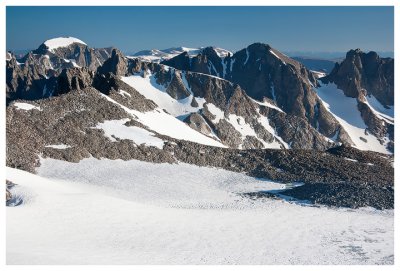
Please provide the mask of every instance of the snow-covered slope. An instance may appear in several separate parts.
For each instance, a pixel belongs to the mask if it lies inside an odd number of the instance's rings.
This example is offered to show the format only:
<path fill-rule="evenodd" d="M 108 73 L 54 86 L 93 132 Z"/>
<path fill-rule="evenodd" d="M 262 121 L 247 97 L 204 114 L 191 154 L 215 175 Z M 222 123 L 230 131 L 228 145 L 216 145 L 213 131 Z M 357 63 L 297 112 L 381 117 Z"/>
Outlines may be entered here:
<path fill-rule="evenodd" d="M 7 264 L 14 264 L 393 264 L 393 211 L 387 211 L 334 209 L 309 207 L 271 199 L 253 201 L 236 194 L 242 192 L 281 189 L 282 185 L 227 171 L 181 164 L 153 164 L 139 161 L 101 160 L 91 158 L 74 163 L 48 159 L 43 160 L 37 176 L 15 169 L 7 168 L 7 178 L 19 184 L 12 189 L 14 196 L 24 200 L 20 206 L 7 208 Z"/>
<path fill-rule="evenodd" d="M 282 145 L 286 148 L 289 148 L 289 145 L 277 135 L 275 130 L 269 123 L 267 118 L 258 114 L 258 123 L 262 125 L 268 132 L 274 135 L 275 139 L 271 142 L 267 142 L 258 136 L 254 129 L 242 116 L 238 116 L 234 114 L 226 114 L 212 103 L 207 102 L 203 97 L 194 97 L 193 93 L 187 81 L 185 72 L 178 74 L 190 95 L 183 99 L 177 100 L 171 97 L 166 91 L 166 87 L 157 83 L 155 76 L 149 71 L 143 74 L 137 74 L 126 77 L 121 77 L 122 80 L 148 99 L 156 103 L 160 109 L 165 110 L 178 120 L 182 120 L 190 114 L 196 112 L 200 113 L 206 104 L 208 110 L 217 117 L 212 122 L 217 125 L 223 117 L 234 129 L 240 133 L 243 143 L 247 136 L 251 136 L 257 138 L 262 144 L 264 148 L 269 148 L 280 149 Z M 160 133 L 172 136 L 172 134 L 160 129 L 165 124 L 159 120 L 160 116 L 158 116 L 154 123 L 150 124 L 152 129 Z M 211 142 L 206 143 L 202 140 L 195 141 L 189 137 L 176 137 L 176 134 L 174 137 L 209 145 L 211 145 Z M 172 121 L 164 122 L 174 126 L 175 120 L 173 123 L 171 118 L 166 116 L 164 112 L 159 112 L 165 117 Z M 150 117 L 152 113 L 141 114 L 147 118 L 147 124 L 151 121 Z M 220 141 L 213 132 L 209 136 Z M 192 99 L 196 100 L 197 106 L 192 106 Z M 171 73 L 176 69 L 166 67 Z M 180 123 L 179 126 L 180 127 L 187 124 Z M 193 132 L 198 133 L 194 129 Z M 242 148 L 241 144 L 238 148 Z"/>
<path fill-rule="evenodd" d="M 345 96 L 342 90 L 338 89 L 335 83 L 330 83 L 328 84 L 321 84 L 321 87 L 316 89 L 319 97 L 323 102 L 325 106 L 333 115 L 347 132 L 353 142 L 355 147 L 362 150 L 370 150 L 383 153 L 389 153 L 385 146 L 381 144 L 377 138 L 372 134 L 365 131 L 367 127 L 361 116 L 361 114 L 357 107 L 357 99 Z"/>
<path fill-rule="evenodd" d="M 100 123 L 94 128 L 99 129 L 103 129 L 105 136 L 109 138 L 113 142 L 117 141 L 116 138 L 121 139 L 128 139 L 134 141 L 138 145 L 145 144 L 143 145 L 158 147 L 156 148 L 163 149 L 164 141 L 158 138 L 152 133 L 142 128 L 134 126 L 127 126 L 123 125 L 130 119 L 122 119 L 120 120 L 108 120 L 103 123 Z"/>
<path fill-rule="evenodd" d="M 71 37 L 60 37 L 58 38 L 50 39 L 44 42 L 45 45 L 47 46 L 48 50 L 52 51 L 55 49 L 62 47 L 66 47 L 74 43 L 79 43 L 85 45 L 87 44 L 77 38 Z"/>
<path fill-rule="evenodd" d="M 196 112 L 203 107 L 205 100 L 204 98 L 194 97 L 193 94 L 183 99 L 179 100 L 174 99 L 166 92 L 166 88 L 164 86 L 157 84 L 156 79 L 152 74 L 148 71 L 146 76 L 141 76 L 140 74 L 136 74 L 131 76 L 121 78 L 124 82 L 131 86 L 148 99 L 149 99 L 156 103 L 160 108 L 164 109 L 173 116 L 178 117 L 192 112 Z M 193 98 L 197 101 L 198 107 L 190 106 Z M 183 76 L 182 80 L 185 82 L 185 77 L 183 72 Z M 187 88 L 190 92 L 190 89 L 186 83 Z"/>
<path fill-rule="evenodd" d="M 364 98 L 366 98 L 366 101 L 369 106 L 374 112 L 375 114 L 386 121 L 388 121 L 394 123 L 394 106 L 384 106 L 372 95 L 368 95 Z"/>
<path fill-rule="evenodd" d="M 109 101 L 119 106 L 138 121 L 152 130 L 162 135 L 169 136 L 173 138 L 190 141 L 206 145 L 221 147 L 225 147 L 223 144 L 213 139 L 202 134 L 191 128 L 181 121 L 173 116 L 158 108 L 152 111 L 146 112 L 142 112 L 130 109 L 119 103 L 114 100 L 106 95 L 102 94 L 103 97 Z"/>

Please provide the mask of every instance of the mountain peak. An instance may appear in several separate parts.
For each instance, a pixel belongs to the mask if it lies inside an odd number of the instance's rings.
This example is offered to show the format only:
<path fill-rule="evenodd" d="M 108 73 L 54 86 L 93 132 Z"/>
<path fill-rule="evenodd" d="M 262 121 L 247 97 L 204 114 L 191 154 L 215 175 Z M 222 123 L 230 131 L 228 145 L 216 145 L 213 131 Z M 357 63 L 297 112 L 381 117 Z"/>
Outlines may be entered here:
<path fill-rule="evenodd" d="M 57 37 L 59 38 L 55 38 L 47 40 L 43 43 L 47 48 L 47 49 L 51 51 L 58 48 L 63 47 L 67 47 L 72 44 L 75 43 L 79 43 L 85 45 L 87 44 L 77 38 L 71 37 Z"/>
<path fill-rule="evenodd" d="M 266 43 L 256 42 L 251 44 L 246 48 L 262 48 L 268 50 L 272 48 L 269 44 Z"/>

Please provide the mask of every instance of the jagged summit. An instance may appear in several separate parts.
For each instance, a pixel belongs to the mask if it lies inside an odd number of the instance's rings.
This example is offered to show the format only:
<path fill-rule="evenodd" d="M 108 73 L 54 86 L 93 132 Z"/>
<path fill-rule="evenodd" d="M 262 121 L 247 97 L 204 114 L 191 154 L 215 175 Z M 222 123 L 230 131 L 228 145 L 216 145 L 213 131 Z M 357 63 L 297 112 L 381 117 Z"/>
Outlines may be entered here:
<path fill-rule="evenodd" d="M 324 81 L 329 82 L 333 82 L 339 86 L 345 93 L 348 96 L 356 98 L 367 95 L 374 95 L 379 102 L 385 106 L 392 106 L 394 103 L 394 59 L 390 58 L 380 58 L 376 52 L 372 51 L 366 53 L 359 49 L 351 49 L 346 54 L 346 58 L 340 63 L 336 63 L 334 68 Z"/>

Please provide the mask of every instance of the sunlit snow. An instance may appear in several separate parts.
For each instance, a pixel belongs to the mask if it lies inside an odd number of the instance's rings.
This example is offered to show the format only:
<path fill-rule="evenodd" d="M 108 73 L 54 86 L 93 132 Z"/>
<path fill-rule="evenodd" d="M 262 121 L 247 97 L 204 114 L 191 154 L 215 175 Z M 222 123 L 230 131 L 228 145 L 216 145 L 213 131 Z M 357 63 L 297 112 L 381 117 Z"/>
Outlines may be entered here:
<path fill-rule="evenodd" d="M 142 128 L 135 126 L 129 126 L 123 125 L 130 119 L 123 119 L 119 120 L 107 120 L 102 123 L 98 123 L 95 128 L 100 129 L 104 131 L 106 137 L 110 139 L 113 142 L 117 141 L 116 138 L 121 139 L 126 139 L 130 140 L 134 142 L 138 145 L 144 144 L 149 146 L 153 146 L 162 149 L 164 144 L 164 141 L 158 138 L 152 133 Z"/>
<path fill-rule="evenodd" d="M 16 169 L 6 168 L 7 178 L 18 184 L 12 190 L 14 197 L 22 198 L 22 204 L 16 207 L 8 207 L 6 214 L 6 254 L 7 264 L 393 264 L 394 244 L 393 211 L 378 211 L 370 209 L 353 210 L 321 207 L 315 208 L 268 198 L 257 200 L 242 197 L 240 193 L 245 192 L 281 189 L 284 185 L 219 169 L 203 168 L 186 164 L 155 164 L 144 162 L 88 158 L 76 163 L 41 158 L 41 166 L 38 170 L 38 176 Z"/>
<path fill-rule="evenodd" d="M 389 153 L 385 146 L 381 144 L 375 136 L 365 131 L 367 127 L 362 118 L 357 106 L 357 99 L 345 96 L 342 90 L 338 89 L 335 83 L 323 84 L 321 82 L 321 87 L 316 89 L 318 95 L 321 99 L 328 110 L 334 115 L 337 120 L 343 127 L 349 135 L 354 144 L 355 147 L 364 150 L 370 150 L 383 153 Z"/>
<path fill-rule="evenodd" d="M 18 109 L 22 110 L 26 110 L 26 111 L 30 110 L 35 109 L 40 111 L 41 110 L 39 106 L 37 106 L 27 103 L 19 102 L 15 102 L 13 105 Z"/>
<path fill-rule="evenodd" d="M 44 43 L 50 51 L 51 51 L 60 47 L 66 47 L 74 43 L 79 43 L 85 45 L 87 44 L 77 38 L 69 37 L 58 37 L 60 38 L 56 38 L 45 41 Z"/>

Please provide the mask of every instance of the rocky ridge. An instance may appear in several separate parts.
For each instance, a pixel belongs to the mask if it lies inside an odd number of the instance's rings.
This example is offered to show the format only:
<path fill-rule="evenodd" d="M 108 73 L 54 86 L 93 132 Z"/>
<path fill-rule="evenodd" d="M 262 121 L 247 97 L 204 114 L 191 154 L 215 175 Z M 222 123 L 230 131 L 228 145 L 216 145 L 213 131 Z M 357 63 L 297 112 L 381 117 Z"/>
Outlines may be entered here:
<path fill-rule="evenodd" d="M 330 129 L 332 125 L 339 125 L 331 114 L 314 104 L 314 113 L 318 112 L 319 125 L 311 125 L 308 111 L 301 112 L 315 103 L 323 104 L 313 90 L 313 86 L 318 84 L 316 78 L 301 65 L 265 45 L 257 44 L 235 55 L 224 57 L 230 59 L 229 66 L 219 66 L 216 61 L 221 58 L 210 49 L 205 50 L 205 55 L 197 55 L 195 60 L 189 59 L 194 71 L 177 69 L 168 65 L 127 58 L 117 49 L 112 50 L 108 59 L 95 69 L 88 66 L 53 70 L 33 61 L 28 65 L 20 65 L 13 55 L 7 57 L 7 134 L 7 166 L 34 172 L 42 156 L 74 162 L 89 157 L 130 160 L 135 159 L 158 163 L 163 162 L 171 163 L 182 162 L 204 166 L 217 167 L 283 182 L 303 181 L 304 185 L 290 190 L 291 196 L 327 205 L 352 207 L 372 206 L 378 208 L 393 208 L 393 168 L 388 155 L 360 151 L 344 146 L 338 147 L 320 131 Z M 211 146 L 194 142 L 189 138 L 178 138 L 152 124 L 148 118 L 153 115 L 190 128 L 186 128 L 215 143 Z M 138 145 L 134 139 L 124 137 L 118 134 L 118 129 L 133 129 L 149 135 L 149 141 Z M 249 82 L 236 82 L 244 79 L 238 77 L 241 72 L 253 77 L 271 77 L 270 88 Z M 155 88 L 158 95 L 163 92 L 177 108 L 162 104 L 156 99 L 149 99 L 150 86 Z M 286 91 L 295 91 L 290 87 L 282 89 L 286 83 L 295 87 L 296 95 L 303 97 L 287 101 L 277 97 Z M 21 93 L 25 100 L 15 98 L 9 85 L 16 89 L 26 87 Z M 110 122 L 120 127 L 110 132 L 103 126 Z M 259 66 L 257 76 L 247 62 L 253 65 L 264 60 Z M 47 95 L 35 80 L 44 84 L 53 95 Z M 338 142 L 346 143 L 345 131 L 338 137 Z M 162 147 L 150 144 L 153 139 L 163 142 Z M 252 88 L 250 94 L 242 85 Z M 273 70 L 276 64 L 280 68 L 279 72 Z M 285 104 L 293 107 L 291 111 L 285 108 Z M 146 92 L 140 87 L 146 82 Z M 337 134 L 342 129 L 335 126 Z M 219 144 L 230 148 L 215 147 Z M 209 66 L 209 74 L 204 73 Z M 261 99 L 258 94 L 267 96 Z M 291 79 L 285 82 L 286 76 Z"/>

